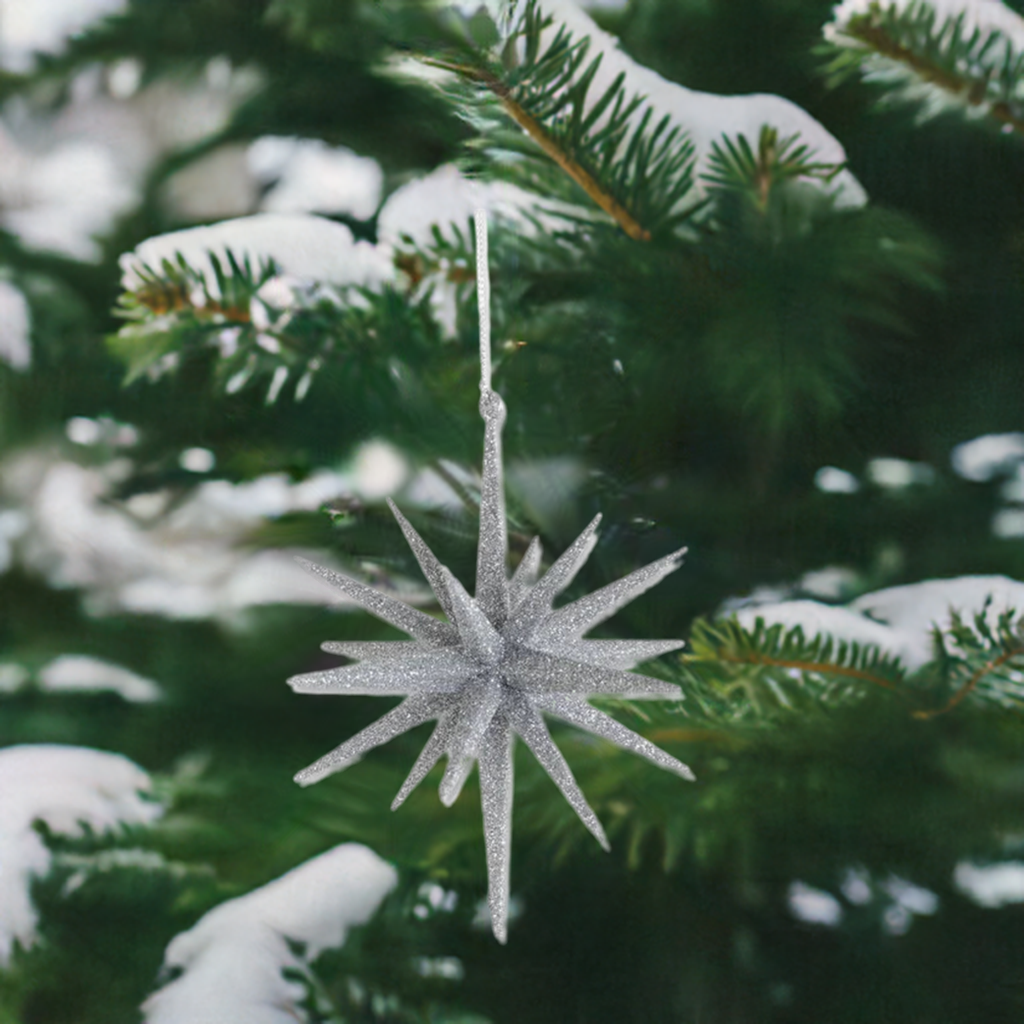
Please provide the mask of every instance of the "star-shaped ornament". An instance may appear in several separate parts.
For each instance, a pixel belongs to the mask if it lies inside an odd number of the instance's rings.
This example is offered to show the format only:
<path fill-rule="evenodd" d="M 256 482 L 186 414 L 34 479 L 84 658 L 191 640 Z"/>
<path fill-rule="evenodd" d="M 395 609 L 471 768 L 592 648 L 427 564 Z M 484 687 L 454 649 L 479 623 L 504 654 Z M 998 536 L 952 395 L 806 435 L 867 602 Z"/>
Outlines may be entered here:
<path fill-rule="evenodd" d="M 293 677 L 288 684 L 299 693 L 388 696 L 403 695 L 405 699 L 387 714 L 296 775 L 296 781 L 306 786 L 349 766 L 369 750 L 432 719 L 438 723 L 391 806 L 395 810 L 444 755 L 448 762 L 440 787 L 440 799 L 448 807 L 456 800 L 474 764 L 478 764 L 489 882 L 488 898 L 494 935 L 503 943 L 507 937 L 513 792 L 513 740 L 521 737 L 595 838 L 608 850 L 606 834 L 549 734 L 543 715 L 551 715 L 614 743 L 692 781 L 690 768 L 587 702 L 594 695 L 645 699 L 679 699 L 678 687 L 628 671 L 637 664 L 683 646 L 683 640 L 587 640 L 583 635 L 679 567 L 684 548 L 556 610 L 553 601 L 569 586 L 595 545 L 599 515 L 542 576 L 540 543 L 534 539 L 511 578 L 508 574 L 508 545 L 501 447 L 506 406 L 490 386 L 489 335 L 485 219 L 477 214 L 478 286 L 480 290 L 482 376 L 480 410 L 486 424 L 475 597 L 444 567 L 393 503 L 388 502 L 448 622 L 439 620 L 347 576 L 309 562 L 303 563 L 373 614 L 408 634 L 412 641 L 324 643 L 323 650 L 355 659 L 357 664 Z"/>

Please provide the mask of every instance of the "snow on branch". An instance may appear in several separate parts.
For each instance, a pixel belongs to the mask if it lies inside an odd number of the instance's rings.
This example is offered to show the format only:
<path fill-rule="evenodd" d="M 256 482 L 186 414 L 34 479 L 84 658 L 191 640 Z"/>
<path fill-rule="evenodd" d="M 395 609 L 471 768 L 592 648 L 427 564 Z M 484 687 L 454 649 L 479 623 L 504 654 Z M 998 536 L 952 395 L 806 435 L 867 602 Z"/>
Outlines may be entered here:
<path fill-rule="evenodd" d="M 926 719 L 951 710 L 969 697 L 1017 710 L 1024 708 L 1024 615 L 1024 583 L 999 576 L 971 576 L 927 581 L 868 593 L 842 608 L 810 600 L 792 600 L 745 607 L 732 618 L 696 621 L 684 665 L 718 710 L 735 719 L 763 719 L 778 710 L 794 711 L 855 700 L 878 687 L 912 699 L 915 716 Z"/>
<path fill-rule="evenodd" d="M 86 829 L 96 833 L 110 833 L 125 825 L 150 825 L 163 811 L 159 804 L 142 796 L 151 788 L 148 774 L 123 756 L 87 748 L 55 745 L 22 745 L 0 749 L 0 965 L 8 965 L 16 945 L 28 949 L 36 939 L 37 914 L 29 896 L 33 881 L 49 874 L 53 856 L 34 826 L 41 822 L 53 833 L 73 837 L 82 835 Z"/>
<path fill-rule="evenodd" d="M 867 200 L 862 187 L 845 167 L 846 154 L 839 142 L 805 111 L 789 101 L 775 95 L 720 96 L 688 89 L 635 62 L 572 0 L 527 0 L 514 15 L 501 56 L 478 66 L 448 65 L 469 79 L 478 81 L 501 99 L 513 121 L 629 235 L 641 241 L 688 218 L 708 190 L 705 178 L 716 151 L 720 154 L 729 143 L 756 151 L 766 128 L 791 152 L 799 149 L 807 158 L 803 179 L 814 181 L 835 197 L 838 205 L 859 206 Z"/>
<path fill-rule="evenodd" d="M 835 8 L 833 19 L 823 30 L 833 54 L 828 70 L 834 83 L 857 73 L 889 90 L 887 98 L 917 104 L 923 117 L 929 117 L 956 106 L 974 117 L 988 117 L 1007 131 L 1024 131 L 1024 109 L 1021 102 L 1021 88 L 1024 83 L 1024 18 L 998 0 L 846 0 Z"/>
<path fill-rule="evenodd" d="M 163 967 L 180 975 L 153 994 L 143 1006 L 146 1024 L 292 1024 L 309 1019 L 300 1004 L 308 996 L 309 986 L 296 978 L 308 977 L 309 963 L 326 950 L 343 946 L 349 929 L 367 922 L 398 880 L 395 870 L 365 846 L 345 843 L 310 860 L 263 887 L 217 906 L 188 931 L 180 934 L 168 946 Z"/>

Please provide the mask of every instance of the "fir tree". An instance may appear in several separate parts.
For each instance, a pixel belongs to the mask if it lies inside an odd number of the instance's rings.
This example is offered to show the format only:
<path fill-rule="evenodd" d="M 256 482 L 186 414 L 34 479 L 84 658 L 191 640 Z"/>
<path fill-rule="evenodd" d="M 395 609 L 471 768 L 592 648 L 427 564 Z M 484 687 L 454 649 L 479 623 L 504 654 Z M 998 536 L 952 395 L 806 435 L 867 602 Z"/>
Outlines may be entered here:
<path fill-rule="evenodd" d="M 997 0 L 806 0 L 453 3 L 446 0 L 104 0 L 45 13 L 19 0 L 0 6 L 0 797 L 0 1023 L 149 1024 L 703 1022 L 1016 1022 L 1023 1012 L 1024 428 L 1019 420 L 1024 17 Z M 428 733 L 422 726 L 318 787 L 296 788 L 294 772 L 380 715 L 378 701 L 293 696 L 284 680 L 339 665 L 319 643 L 400 639 L 398 631 L 345 604 L 294 562 L 302 554 L 441 616 L 386 501 L 396 496 L 413 527 L 468 589 L 474 582 L 481 485 L 473 209 L 490 212 L 495 388 L 504 396 L 509 546 L 515 566 L 539 535 L 550 564 L 600 511 L 605 529 L 564 599 L 573 600 L 687 545 L 686 564 L 590 636 L 688 639 L 643 669 L 682 690 L 682 701 L 601 701 L 609 714 L 694 769 L 691 787 L 604 742 L 555 726 L 552 733 L 611 842 L 604 854 L 527 750 L 517 749 L 512 910 L 507 947 L 490 937 L 477 781 L 448 809 L 428 784 L 388 811 Z"/>

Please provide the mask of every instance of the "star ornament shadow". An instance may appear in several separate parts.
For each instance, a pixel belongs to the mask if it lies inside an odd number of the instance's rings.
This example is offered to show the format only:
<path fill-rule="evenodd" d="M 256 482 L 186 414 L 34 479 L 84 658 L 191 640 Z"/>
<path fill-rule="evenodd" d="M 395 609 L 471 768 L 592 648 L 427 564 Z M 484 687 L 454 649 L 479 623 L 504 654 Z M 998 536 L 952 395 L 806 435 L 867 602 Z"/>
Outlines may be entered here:
<path fill-rule="evenodd" d="M 512 827 L 512 745 L 516 735 L 523 740 L 598 842 L 608 850 L 608 840 L 543 720 L 551 714 L 692 781 L 694 775 L 687 766 L 587 702 L 589 695 L 679 700 L 679 687 L 629 671 L 635 665 L 684 646 L 682 640 L 587 640 L 583 635 L 679 567 L 685 547 L 557 610 L 553 601 L 573 580 L 596 544 L 599 515 L 542 576 L 540 543 L 535 538 L 510 579 L 501 449 L 505 407 L 497 393 L 486 389 L 479 404 L 485 423 L 476 595 L 472 598 L 389 499 L 388 503 L 448 621 L 443 622 L 349 577 L 300 558 L 300 562 L 377 617 L 407 633 L 412 640 L 324 643 L 323 650 L 355 659 L 356 664 L 292 677 L 288 682 L 296 693 L 404 696 L 402 703 L 294 777 L 304 787 L 348 767 L 370 750 L 429 720 L 438 723 L 391 807 L 397 808 L 444 755 L 448 759 L 439 794 L 446 807 L 455 802 L 475 763 L 479 768 L 492 928 L 500 943 L 507 940 Z"/>

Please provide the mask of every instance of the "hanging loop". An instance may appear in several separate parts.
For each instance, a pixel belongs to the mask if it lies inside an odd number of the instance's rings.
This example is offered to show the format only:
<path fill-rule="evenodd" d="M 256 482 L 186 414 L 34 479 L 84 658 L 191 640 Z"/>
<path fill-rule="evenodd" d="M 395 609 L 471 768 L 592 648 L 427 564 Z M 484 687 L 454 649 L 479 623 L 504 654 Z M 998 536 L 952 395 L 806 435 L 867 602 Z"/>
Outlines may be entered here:
<path fill-rule="evenodd" d="M 506 416 L 506 408 L 500 396 L 492 390 L 491 383 L 492 366 L 491 355 L 490 280 L 489 274 L 487 216 L 483 208 L 476 210 L 474 214 L 476 249 L 476 275 L 478 306 L 481 381 L 480 413 L 485 420 L 503 424 Z"/>

